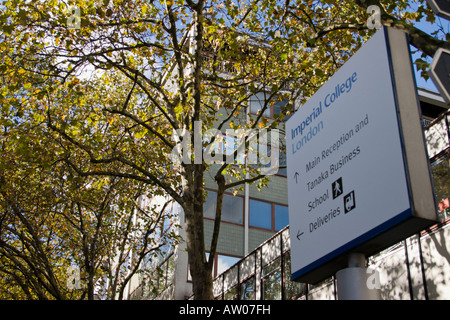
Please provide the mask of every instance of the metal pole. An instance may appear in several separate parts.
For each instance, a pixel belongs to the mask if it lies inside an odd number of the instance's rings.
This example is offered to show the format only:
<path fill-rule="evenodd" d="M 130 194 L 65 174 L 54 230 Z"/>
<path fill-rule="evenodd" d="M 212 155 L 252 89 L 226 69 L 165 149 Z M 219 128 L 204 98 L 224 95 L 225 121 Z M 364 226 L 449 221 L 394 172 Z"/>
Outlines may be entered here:
<path fill-rule="evenodd" d="M 338 298 L 340 300 L 381 300 L 381 292 L 379 284 L 379 276 L 377 270 L 372 270 L 366 267 L 366 260 L 364 254 L 356 253 L 350 253 L 348 257 L 348 267 L 337 272 L 336 274 Z"/>

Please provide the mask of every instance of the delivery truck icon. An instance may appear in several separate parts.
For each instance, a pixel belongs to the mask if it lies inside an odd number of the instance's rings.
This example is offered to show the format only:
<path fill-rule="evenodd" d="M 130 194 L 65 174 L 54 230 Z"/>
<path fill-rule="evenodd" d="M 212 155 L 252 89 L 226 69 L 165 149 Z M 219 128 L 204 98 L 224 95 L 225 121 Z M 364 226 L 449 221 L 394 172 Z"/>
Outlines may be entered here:
<path fill-rule="evenodd" d="M 355 195 L 354 190 L 348 194 L 344 196 L 344 212 L 347 213 L 354 209 L 356 205 L 355 200 Z"/>

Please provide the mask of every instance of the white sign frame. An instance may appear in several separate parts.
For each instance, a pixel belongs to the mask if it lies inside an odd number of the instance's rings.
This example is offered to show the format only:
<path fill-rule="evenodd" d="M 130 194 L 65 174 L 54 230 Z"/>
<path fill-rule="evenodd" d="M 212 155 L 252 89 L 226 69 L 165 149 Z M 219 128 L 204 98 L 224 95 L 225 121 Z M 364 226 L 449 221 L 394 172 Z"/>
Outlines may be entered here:
<path fill-rule="evenodd" d="M 404 32 L 383 27 L 318 90 L 286 123 L 289 215 L 291 240 L 291 272 L 293 280 L 315 284 L 346 266 L 346 254 L 353 252 L 372 254 L 437 222 L 436 209 L 428 160 L 420 118 L 420 111 L 407 38 Z"/>

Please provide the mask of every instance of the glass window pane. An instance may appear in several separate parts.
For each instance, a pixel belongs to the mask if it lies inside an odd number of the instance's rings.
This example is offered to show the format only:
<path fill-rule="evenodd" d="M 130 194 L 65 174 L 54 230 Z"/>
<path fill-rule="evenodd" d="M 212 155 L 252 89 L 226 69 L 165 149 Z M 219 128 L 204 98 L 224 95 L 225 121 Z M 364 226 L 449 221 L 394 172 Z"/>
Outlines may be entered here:
<path fill-rule="evenodd" d="M 245 281 L 241 284 L 241 300 L 254 300 L 255 298 L 255 289 L 256 285 L 255 278 L 254 276 L 249 279 Z"/>
<path fill-rule="evenodd" d="M 227 256 L 223 255 L 218 255 L 217 264 L 217 275 L 219 275 L 228 269 L 240 260 L 240 258 L 236 257 Z"/>
<path fill-rule="evenodd" d="M 264 300 L 281 300 L 281 273 L 282 272 L 278 271 L 276 273 L 272 274 L 264 279 L 263 286 L 264 284 Z"/>
<path fill-rule="evenodd" d="M 243 223 L 243 198 L 241 197 L 224 194 L 222 206 L 222 221 L 231 222 L 241 224 Z M 217 192 L 208 190 L 206 198 L 204 205 L 204 217 L 215 219 L 216 212 L 217 196 Z"/>
<path fill-rule="evenodd" d="M 239 138 L 234 136 L 227 135 L 224 137 L 225 141 L 224 153 L 228 156 L 234 155 L 234 153 L 237 149 L 237 152 L 236 156 L 233 161 L 234 164 L 244 164 L 245 162 L 245 151 L 243 147 L 243 143 L 245 142 L 244 137 Z M 227 158 L 226 161 L 232 161 Z"/>
<path fill-rule="evenodd" d="M 174 274 L 175 268 L 174 263 L 175 259 L 173 253 L 169 259 L 168 259 L 167 263 L 168 267 L 167 274 L 167 285 L 171 285 L 173 282 L 174 278 Z"/>
<path fill-rule="evenodd" d="M 269 264 L 264 266 L 263 271 L 263 276 L 265 276 L 278 269 L 281 268 L 281 260 L 282 259 L 278 258 L 277 259 L 273 261 Z"/>
<path fill-rule="evenodd" d="M 445 156 L 433 162 L 431 166 L 434 186 L 436 198 L 438 205 L 438 210 L 440 221 L 450 217 L 450 173 L 449 158 Z"/>
<path fill-rule="evenodd" d="M 287 102 L 288 102 L 287 100 L 283 100 L 281 101 L 277 100 L 273 105 L 274 115 L 279 114 L 281 114 L 281 108 L 285 106 L 286 106 Z M 289 117 L 287 115 L 283 120 L 283 121 L 287 121 Z"/>
<path fill-rule="evenodd" d="M 243 222 L 243 198 L 241 197 L 225 194 L 223 199 L 222 212 L 222 220 L 224 221 L 242 224 Z"/>
<path fill-rule="evenodd" d="M 278 231 L 282 229 L 288 225 L 289 221 L 288 211 L 288 207 L 286 206 L 279 205 L 275 205 L 275 230 Z"/>
<path fill-rule="evenodd" d="M 264 277 L 263 280 L 263 294 L 264 300 L 280 300 L 282 296 L 281 292 L 282 288 L 282 284 L 281 269 L 280 259 L 279 258 L 269 265 L 265 266 L 263 270 Z"/>
<path fill-rule="evenodd" d="M 272 212 L 271 203 L 264 202 L 256 200 L 250 199 L 249 225 L 251 226 L 263 228 L 268 229 L 272 229 Z"/>
<path fill-rule="evenodd" d="M 216 210 L 217 193 L 214 191 L 212 191 L 208 190 L 207 193 L 206 199 L 204 205 L 204 217 L 210 218 L 213 219 L 215 218 Z"/>
<path fill-rule="evenodd" d="M 158 292 L 162 292 L 164 289 L 166 285 L 166 272 L 167 266 L 166 264 L 162 264 L 158 270 L 158 288 Z"/>
<path fill-rule="evenodd" d="M 224 300 L 237 300 L 238 297 L 237 292 L 237 287 L 233 287 L 233 288 L 226 292 L 224 296 Z"/>
<path fill-rule="evenodd" d="M 288 254 L 284 255 L 284 275 L 285 281 L 284 285 L 285 299 L 289 300 L 300 296 L 301 295 L 306 293 L 306 284 L 302 283 L 295 282 L 290 280 L 291 278 L 291 257 L 289 252 Z"/>
<path fill-rule="evenodd" d="M 259 110 L 260 110 L 264 107 L 265 101 L 265 94 L 263 93 L 257 93 L 250 98 L 250 112 L 254 114 L 257 114 Z M 268 105 L 266 110 L 265 110 L 263 115 L 270 118 L 271 112 L 270 108 L 271 109 L 270 105 Z"/>
<path fill-rule="evenodd" d="M 280 167 L 284 166 L 284 168 L 279 168 L 278 174 L 287 176 L 287 165 L 286 156 L 285 152 L 280 150 L 280 158 L 279 165 Z"/>

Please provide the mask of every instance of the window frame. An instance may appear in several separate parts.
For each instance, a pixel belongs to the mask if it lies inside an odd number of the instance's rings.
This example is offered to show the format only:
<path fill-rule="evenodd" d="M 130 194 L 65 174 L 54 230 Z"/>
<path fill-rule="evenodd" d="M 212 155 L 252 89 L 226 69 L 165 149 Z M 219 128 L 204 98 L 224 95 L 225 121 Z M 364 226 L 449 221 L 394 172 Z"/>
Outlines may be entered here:
<path fill-rule="evenodd" d="M 281 203 L 263 200 L 261 199 L 250 197 L 249 200 L 249 219 L 248 224 L 250 229 L 251 228 L 268 231 L 275 232 L 277 232 L 281 230 L 287 226 L 277 230 L 275 221 L 276 217 L 275 212 L 275 207 L 276 205 L 286 207 L 287 209 L 288 205 Z M 256 226 L 253 226 L 250 221 L 251 209 L 251 205 L 252 201 L 257 201 L 261 202 L 268 203 L 271 205 L 271 227 L 270 229 Z"/>
<path fill-rule="evenodd" d="M 283 300 L 283 270 L 282 266 L 283 260 L 281 256 L 280 256 L 275 259 L 266 265 L 262 266 L 261 285 L 262 285 L 261 292 L 261 296 L 262 300 Z M 267 286 L 266 281 L 271 281 L 276 280 L 275 285 L 279 286 L 279 299 L 267 299 L 266 286 Z"/>
<path fill-rule="evenodd" d="M 446 199 L 444 198 L 450 199 L 450 186 L 446 186 L 441 183 L 443 182 L 449 184 L 450 182 L 445 180 L 441 181 L 439 180 L 444 178 L 444 175 L 439 176 L 438 170 L 441 168 L 447 168 L 448 171 L 446 175 L 448 178 L 450 170 L 450 148 L 444 151 L 446 152 L 441 152 L 430 160 L 430 169 L 433 185 L 433 192 L 435 196 L 436 200 L 436 204 L 440 203 Z M 448 212 L 450 208 L 445 208 L 444 210 L 440 210 L 439 206 L 437 205 L 436 208 L 439 221 L 442 222 L 450 218 L 450 214 Z M 437 188 L 442 186 L 445 191 L 446 188 L 448 192 L 438 192 Z"/>
<path fill-rule="evenodd" d="M 227 223 L 240 226 L 244 226 L 245 222 L 245 197 L 242 195 L 233 195 L 232 193 L 228 192 L 224 192 L 224 195 L 232 196 L 233 197 L 237 197 L 241 198 L 242 202 L 242 211 L 241 223 L 223 220 L 223 215 L 222 213 L 221 219 L 221 223 Z M 217 191 L 217 190 L 212 189 L 208 188 L 204 188 L 205 191 L 210 192 L 215 192 L 217 196 Z M 214 218 L 205 216 L 205 211 L 204 214 L 203 218 L 210 221 L 214 221 L 215 217 Z M 215 205 L 217 205 L 217 198 L 216 196 L 216 200 Z M 205 204 L 206 202 L 206 197 L 205 199 Z M 215 212 L 214 211 L 214 216 L 215 216 Z"/>
<path fill-rule="evenodd" d="M 248 301 L 255 300 L 256 298 L 256 276 L 254 273 L 245 279 L 239 282 L 239 291 L 238 289 L 239 300 Z M 249 292 L 250 292 L 249 290 L 245 290 L 244 288 L 245 284 L 251 282 L 249 281 L 253 281 L 253 287 L 251 291 L 251 295 L 252 297 L 249 299 L 243 299 L 244 297 L 244 293 Z"/>
<path fill-rule="evenodd" d="M 255 93 L 250 96 L 249 95 L 248 102 L 249 114 L 254 116 L 258 115 L 258 111 L 262 110 L 264 106 L 266 100 L 264 99 L 269 98 L 270 98 L 271 94 L 271 93 L 262 90 Z M 274 109 L 275 111 L 274 107 L 277 103 L 281 103 L 285 101 L 284 107 L 286 105 L 288 101 L 286 100 L 278 100 L 278 95 L 274 95 L 270 100 L 274 101 L 273 103 L 269 102 L 268 108 L 263 112 L 267 112 L 271 113 L 268 115 L 264 115 L 263 113 L 263 117 L 270 119 L 274 119 L 275 114 Z M 261 107 L 256 112 L 252 111 L 252 101 L 257 101 Z M 255 99 L 252 97 L 257 97 L 258 94 L 262 94 L 264 97 L 263 101 L 259 99 Z M 284 118 L 286 119 L 281 120 L 281 122 L 286 122 L 288 118 Z"/>

